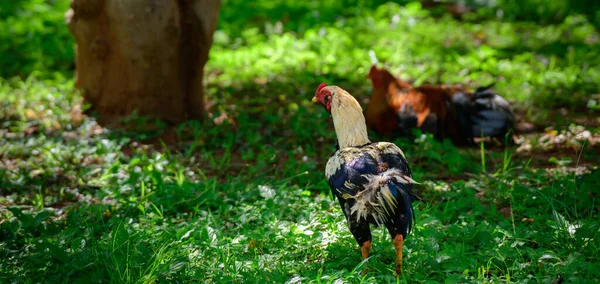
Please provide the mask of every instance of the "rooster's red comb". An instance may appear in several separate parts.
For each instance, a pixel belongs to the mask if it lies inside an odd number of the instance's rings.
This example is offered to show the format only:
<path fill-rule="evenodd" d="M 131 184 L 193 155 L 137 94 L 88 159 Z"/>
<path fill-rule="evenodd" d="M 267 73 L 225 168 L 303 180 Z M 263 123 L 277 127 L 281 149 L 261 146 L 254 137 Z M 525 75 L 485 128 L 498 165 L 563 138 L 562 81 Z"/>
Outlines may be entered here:
<path fill-rule="evenodd" d="M 318 86 L 317 92 L 318 92 L 322 89 L 327 86 L 327 84 L 323 82 Z"/>
<path fill-rule="evenodd" d="M 378 72 L 378 70 L 375 65 L 372 65 L 371 69 L 370 67 L 369 75 L 373 75 Z"/>

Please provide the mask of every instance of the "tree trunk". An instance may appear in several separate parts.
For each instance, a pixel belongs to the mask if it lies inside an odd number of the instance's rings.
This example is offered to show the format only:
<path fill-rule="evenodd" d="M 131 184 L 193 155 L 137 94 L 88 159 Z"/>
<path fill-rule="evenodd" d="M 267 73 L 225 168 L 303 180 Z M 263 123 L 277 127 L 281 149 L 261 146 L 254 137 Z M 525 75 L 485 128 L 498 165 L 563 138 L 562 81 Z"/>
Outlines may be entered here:
<path fill-rule="evenodd" d="M 121 119 L 135 112 L 140 116 L 148 116 L 160 119 L 169 123 L 178 123 L 188 119 L 202 119 L 204 111 L 203 88 L 203 68 L 208 59 L 208 55 L 216 25 L 220 6 L 220 0 L 71 0 L 71 7 L 66 15 L 67 24 L 76 41 L 76 87 L 82 91 L 85 101 L 91 105 L 91 110 L 99 115 L 101 124 L 110 125 L 123 125 Z"/>

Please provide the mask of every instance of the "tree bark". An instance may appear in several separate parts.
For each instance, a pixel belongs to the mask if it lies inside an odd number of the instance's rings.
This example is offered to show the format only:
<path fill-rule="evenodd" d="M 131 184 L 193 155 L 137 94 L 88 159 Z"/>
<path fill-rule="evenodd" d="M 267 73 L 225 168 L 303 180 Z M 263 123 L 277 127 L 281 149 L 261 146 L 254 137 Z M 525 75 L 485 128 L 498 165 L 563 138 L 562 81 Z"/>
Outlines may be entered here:
<path fill-rule="evenodd" d="M 121 119 L 135 112 L 140 116 L 149 116 L 170 123 L 178 123 L 188 119 L 202 119 L 204 111 L 203 88 L 203 69 L 208 59 L 208 55 L 216 27 L 221 0 L 71 0 L 71 7 L 66 14 L 66 22 L 76 41 L 76 87 L 81 90 L 86 102 L 91 105 L 90 111 L 97 113 L 102 124 L 123 126 Z"/>

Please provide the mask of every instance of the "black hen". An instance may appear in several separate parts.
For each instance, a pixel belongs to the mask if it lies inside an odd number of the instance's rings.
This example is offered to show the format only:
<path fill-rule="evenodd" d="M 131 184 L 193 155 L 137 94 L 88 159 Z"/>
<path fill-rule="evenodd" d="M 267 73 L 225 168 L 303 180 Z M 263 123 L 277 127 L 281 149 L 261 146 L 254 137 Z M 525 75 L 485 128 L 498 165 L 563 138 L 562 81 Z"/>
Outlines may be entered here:
<path fill-rule="evenodd" d="M 457 92 L 452 95 L 452 99 L 456 114 L 458 134 L 467 142 L 472 143 L 474 138 L 483 137 L 490 137 L 495 138 L 502 142 L 506 139 L 510 142 L 513 142 L 512 134 L 514 129 L 515 119 L 509 102 L 499 95 L 491 90 L 493 84 L 485 87 L 480 87 L 473 93 L 462 91 Z"/>

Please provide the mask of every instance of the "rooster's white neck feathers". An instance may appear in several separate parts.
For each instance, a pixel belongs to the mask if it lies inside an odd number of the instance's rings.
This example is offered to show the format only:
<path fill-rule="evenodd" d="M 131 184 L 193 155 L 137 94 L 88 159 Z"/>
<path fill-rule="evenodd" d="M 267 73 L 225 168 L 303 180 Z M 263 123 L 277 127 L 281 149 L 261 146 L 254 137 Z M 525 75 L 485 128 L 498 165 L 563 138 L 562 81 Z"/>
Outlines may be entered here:
<path fill-rule="evenodd" d="M 366 124 L 362 109 L 357 100 L 344 90 L 336 86 L 329 86 L 336 89 L 335 93 L 332 97 L 331 108 L 331 113 L 340 149 L 347 147 L 360 146 L 370 143 L 368 137 Z"/>

